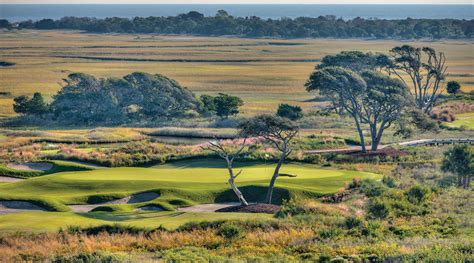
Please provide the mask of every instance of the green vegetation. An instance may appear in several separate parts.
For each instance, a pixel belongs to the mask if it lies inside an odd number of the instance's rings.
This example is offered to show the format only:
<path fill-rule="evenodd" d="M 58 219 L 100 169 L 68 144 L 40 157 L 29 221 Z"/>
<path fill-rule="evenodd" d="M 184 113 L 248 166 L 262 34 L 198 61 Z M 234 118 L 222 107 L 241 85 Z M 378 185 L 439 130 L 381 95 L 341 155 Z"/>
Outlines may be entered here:
<path fill-rule="evenodd" d="M 19 170 L 13 169 L 1 164 L 0 165 L 0 174 L 2 175 L 19 178 L 27 178 L 45 175 L 56 173 L 72 171 L 85 171 L 95 169 L 94 167 L 86 164 L 74 163 L 75 162 L 61 161 L 56 160 L 52 161 L 47 161 L 53 164 L 53 166 L 51 169 L 43 171 Z"/>
<path fill-rule="evenodd" d="M 200 203 L 227 202 L 235 200 L 235 197 L 226 184 L 228 176 L 223 163 L 212 159 L 208 160 L 193 160 L 177 162 L 152 168 L 121 168 L 99 169 L 87 171 L 58 173 L 39 177 L 12 184 L 0 185 L 0 199 L 30 200 L 35 199 L 47 202 L 69 204 L 87 204 L 91 199 L 106 200 L 122 197 L 138 192 L 151 191 L 160 193 L 160 197 L 155 201 L 163 201 L 173 205 L 173 199 L 187 200 L 186 203 Z M 376 174 L 353 171 L 349 171 L 330 169 L 322 169 L 313 165 L 292 163 L 281 168 L 283 173 L 298 173 L 298 178 L 282 178 L 276 183 L 277 191 L 275 202 L 279 202 L 293 195 L 316 196 L 335 192 L 355 177 L 366 178 L 379 178 Z M 242 174 L 236 180 L 245 196 L 252 202 L 261 201 L 265 198 L 266 185 L 272 173 L 271 164 L 253 163 L 241 163 L 234 166 L 242 170 Z"/>
<path fill-rule="evenodd" d="M 50 29 L 76 29 L 97 33 L 146 33 L 203 35 L 212 36 L 233 35 L 249 37 L 305 38 L 311 37 L 360 38 L 400 38 L 405 39 L 418 38 L 431 38 L 435 39 L 446 38 L 472 38 L 472 25 L 474 20 L 467 20 L 445 19 L 440 20 L 430 19 L 414 19 L 410 18 L 398 20 L 382 20 L 364 19 L 359 17 L 345 21 L 334 16 L 330 15 L 314 18 L 308 17 L 273 19 L 264 19 L 257 17 L 233 17 L 223 10 L 219 10 L 216 15 L 207 17 L 196 11 L 169 17 L 138 17 L 131 19 L 115 17 L 102 19 L 70 17 L 65 17 L 58 20 L 44 19 L 35 22 L 27 21 L 19 23 L 19 28 Z M 7 21 L 3 22 L 5 28 L 11 27 Z"/>

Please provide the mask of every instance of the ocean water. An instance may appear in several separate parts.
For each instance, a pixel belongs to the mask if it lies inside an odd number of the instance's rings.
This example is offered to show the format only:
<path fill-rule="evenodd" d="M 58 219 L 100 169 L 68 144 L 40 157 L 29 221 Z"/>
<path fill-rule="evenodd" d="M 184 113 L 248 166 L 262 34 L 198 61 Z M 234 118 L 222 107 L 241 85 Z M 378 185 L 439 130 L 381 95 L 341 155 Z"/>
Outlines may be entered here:
<path fill-rule="evenodd" d="M 423 18 L 439 19 L 441 18 L 474 19 L 474 5 L 228 5 L 224 4 L 194 5 L 189 4 L 185 5 L 132 5 L 93 5 L 89 4 L 83 5 L 61 5 L 57 4 L 39 5 L 8 5 L 2 4 L 0 8 L 0 18 L 14 22 L 47 18 L 57 19 L 66 16 L 103 18 L 112 16 L 132 18 L 138 16 L 144 17 L 151 16 L 171 16 L 192 11 L 198 11 L 207 16 L 213 15 L 220 9 L 226 10 L 229 14 L 240 17 L 255 16 L 274 19 L 284 17 L 294 18 L 303 16 L 308 17 L 317 17 L 321 15 L 334 15 L 339 18 L 348 19 L 357 17 L 386 19 Z"/>

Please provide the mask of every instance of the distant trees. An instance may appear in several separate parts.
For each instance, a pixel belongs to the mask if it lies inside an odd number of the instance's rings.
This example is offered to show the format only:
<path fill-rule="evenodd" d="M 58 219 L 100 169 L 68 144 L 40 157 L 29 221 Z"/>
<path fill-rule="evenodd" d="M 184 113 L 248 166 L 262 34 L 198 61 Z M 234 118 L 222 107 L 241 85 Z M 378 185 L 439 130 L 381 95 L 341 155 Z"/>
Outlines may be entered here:
<path fill-rule="evenodd" d="M 302 108 L 298 106 L 294 106 L 287 104 L 280 104 L 277 110 L 277 116 L 287 118 L 294 121 L 302 118 L 303 117 Z"/>
<path fill-rule="evenodd" d="M 409 87 L 415 102 L 416 107 L 426 113 L 431 113 L 437 99 L 444 89 L 444 81 L 446 77 L 446 73 L 447 67 L 446 62 L 446 58 L 443 52 L 438 52 L 432 48 L 428 47 L 418 48 L 408 45 L 391 48 L 390 52 L 392 56 L 391 64 L 387 65 L 388 70 L 395 75 Z M 404 75 L 409 75 L 409 83 L 405 82 Z"/>
<path fill-rule="evenodd" d="M 270 204 L 271 203 L 274 186 L 278 177 L 282 176 L 295 177 L 295 175 L 280 173 L 280 169 L 286 159 L 292 153 L 291 144 L 292 141 L 298 133 L 299 129 L 291 120 L 277 116 L 271 115 L 259 115 L 241 123 L 239 127 L 241 135 L 245 137 L 252 136 L 262 137 L 274 146 L 280 152 L 280 156 L 270 181 L 266 197 L 266 202 Z"/>
<path fill-rule="evenodd" d="M 447 84 L 446 89 L 449 94 L 456 94 L 460 92 L 461 88 L 461 86 L 459 82 L 455 81 L 449 81 Z"/>
<path fill-rule="evenodd" d="M 307 91 L 317 90 L 320 94 L 325 95 L 329 98 L 333 104 L 335 109 L 343 110 L 349 113 L 354 120 L 361 143 L 362 151 L 366 152 L 363 124 L 368 125 L 371 138 L 371 150 L 377 150 L 381 140 L 384 130 L 388 128 L 395 122 L 399 120 L 404 109 L 412 104 L 408 90 L 404 84 L 399 80 L 393 78 L 388 74 L 387 65 L 390 65 L 390 59 L 384 55 L 351 51 L 325 57 L 322 59 L 322 63 L 318 65 L 305 84 Z"/>
<path fill-rule="evenodd" d="M 233 35 L 249 37 L 307 38 L 359 38 L 398 39 L 429 38 L 433 39 L 448 38 L 455 39 L 472 38 L 474 34 L 474 20 L 442 19 L 414 19 L 410 18 L 397 20 L 355 18 L 347 20 L 340 19 L 330 15 L 326 16 L 272 19 L 263 19 L 255 16 L 247 17 L 235 17 L 220 9 L 216 15 L 206 17 L 201 13 L 194 11 L 176 16 L 162 17 L 136 17 L 132 19 L 114 17 L 102 19 L 83 17 L 64 17 L 58 20 L 44 19 L 37 21 L 23 21 L 18 24 L 18 28 L 51 29 L 75 29 L 98 33 L 108 33 L 112 32 L 123 33 L 185 34 L 218 36 L 223 35 Z M 8 27 L 9 21 L 3 21 L 4 25 Z"/>
<path fill-rule="evenodd" d="M 200 98 L 203 104 L 204 110 L 208 112 L 215 112 L 217 116 L 226 119 L 230 116 L 235 115 L 239 113 L 239 108 L 244 104 L 242 99 L 238 97 L 222 93 L 219 93 L 218 96 L 214 97 L 207 95 L 202 95 Z"/>
<path fill-rule="evenodd" d="M 136 72 L 120 78 L 110 78 L 98 79 L 93 76 L 81 73 L 72 73 L 63 81 L 67 82 L 54 97 L 50 106 L 46 105 L 40 93 L 35 93 L 31 99 L 25 96 L 16 97 L 13 105 L 15 112 L 25 115 L 40 115 L 50 112 L 55 120 L 65 124 L 116 124 L 141 121 L 152 121 L 180 117 L 190 111 L 202 112 L 202 105 L 192 92 L 181 86 L 175 81 L 159 74 L 154 75 L 145 73 Z"/>
<path fill-rule="evenodd" d="M 49 109 L 49 107 L 45 102 L 41 93 L 35 92 L 32 98 L 28 98 L 30 97 L 24 95 L 20 96 L 14 98 L 14 101 L 13 108 L 15 112 L 24 115 L 34 115 L 39 116 L 43 115 L 47 113 Z"/>
<path fill-rule="evenodd" d="M 444 157 L 442 163 L 442 171 L 450 172 L 457 175 L 458 179 L 457 185 L 462 188 L 469 189 L 471 180 L 474 175 L 474 148 L 469 145 L 457 145 L 452 148 L 444 153 Z"/>

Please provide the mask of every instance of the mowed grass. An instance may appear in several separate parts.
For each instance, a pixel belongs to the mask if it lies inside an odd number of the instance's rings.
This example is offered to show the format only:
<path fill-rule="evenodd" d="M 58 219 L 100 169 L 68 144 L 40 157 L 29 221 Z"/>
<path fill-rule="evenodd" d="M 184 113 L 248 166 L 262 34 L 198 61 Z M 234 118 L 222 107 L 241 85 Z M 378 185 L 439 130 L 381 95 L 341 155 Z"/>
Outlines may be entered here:
<path fill-rule="evenodd" d="M 452 122 L 448 123 L 446 123 L 447 126 L 452 127 L 460 128 L 461 127 L 466 127 L 467 129 L 474 130 L 474 113 L 472 112 L 468 113 L 456 114 L 456 120 Z"/>
<path fill-rule="evenodd" d="M 21 182 L 0 185 L 0 199 L 19 200 L 39 200 L 44 203 L 63 204 L 78 204 L 90 202 L 91 197 L 115 197 L 126 196 L 136 192 L 151 191 L 159 192 L 161 196 L 156 200 L 170 200 L 175 198 L 197 203 L 207 203 L 219 201 L 234 201 L 234 197 L 227 183 L 227 173 L 218 160 L 205 160 L 183 161 L 167 165 L 149 168 L 126 167 L 122 168 L 100 169 L 87 171 L 58 173 L 29 179 Z M 288 173 L 298 175 L 294 178 L 283 177 L 278 179 L 276 186 L 290 194 L 318 195 L 336 192 L 354 178 L 380 178 L 376 174 L 354 171 L 326 169 L 313 165 L 296 163 L 283 165 L 282 173 Z M 242 172 L 236 183 L 253 197 L 260 201 L 258 194 L 264 192 L 273 171 L 274 164 L 251 163 L 239 165 Z"/>
<path fill-rule="evenodd" d="M 359 40 L 305 39 L 281 40 L 213 37 L 165 36 L 137 35 L 107 35 L 87 34 L 71 31 L 39 31 L 23 30 L 2 33 L 0 40 L 0 59 L 17 63 L 14 67 L 0 68 L 0 91 L 11 92 L 13 96 L 26 95 L 39 91 L 49 96 L 54 95 L 61 86 L 62 79 L 72 72 L 83 72 L 102 77 L 120 77 L 134 71 L 140 71 L 163 74 L 175 79 L 198 94 L 215 94 L 219 92 L 229 93 L 242 97 L 246 103 L 243 109 L 243 114 L 250 115 L 263 112 L 274 111 L 279 103 L 297 104 L 307 109 L 311 108 L 315 103 L 306 101 L 314 96 L 305 91 L 304 84 L 319 59 L 329 54 L 334 54 L 344 50 L 357 50 L 377 52 L 386 52 L 394 46 L 405 44 L 420 46 L 430 46 L 446 53 L 448 60 L 450 79 L 460 81 L 464 91 L 473 90 L 474 84 L 472 42 L 468 41 L 408 42 L 378 40 L 374 41 Z M 12 98 L 0 96 L 0 114 L 12 114 Z M 186 62 L 142 61 L 132 61 L 126 59 L 185 59 L 191 61 Z M 95 59 L 67 58 L 68 57 L 118 58 L 124 61 L 111 61 Z M 245 62 L 232 62 L 232 60 L 260 60 Z M 204 60 L 209 60 L 205 62 L 193 62 L 193 60 Z"/>
<path fill-rule="evenodd" d="M 209 159 L 198 160 L 182 161 L 165 165 L 146 168 L 116 168 L 74 172 L 66 172 L 31 178 L 21 182 L 0 184 L 0 200 L 24 200 L 47 205 L 48 209 L 58 210 L 63 212 L 40 211 L 9 214 L 0 216 L 0 232 L 9 231 L 54 231 L 71 225 L 84 227 L 116 223 L 144 228 L 154 228 L 162 226 L 171 230 L 188 222 L 220 220 L 227 219 L 255 219 L 272 220 L 272 215 L 232 213 L 187 213 L 174 211 L 140 212 L 133 210 L 138 206 L 153 203 L 173 208 L 200 203 L 227 202 L 236 200 L 227 183 L 227 173 L 221 160 Z M 354 178 L 366 179 L 364 178 L 380 179 L 379 175 L 371 173 L 345 170 L 325 169 L 311 164 L 291 163 L 285 165 L 281 172 L 295 174 L 295 178 L 279 178 L 276 185 L 274 202 L 281 202 L 281 199 L 296 195 L 314 197 L 338 191 Z M 235 165 L 243 171 L 236 181 L 238 185 L 250 201 L 262 201 L 274 165 L 269 163 L 242 163 Z M 117 198 L 145 191 L 153 191 L 161 194 L 157 199 L 137 204 L 112 205 L 116 208 L 123 207 L 113 212 L 100 212 L 78 213 L 67 212 L 67 204 L 84 204 L 93 200 Z"/>
<path fill-rule="evenodd" d="M 83 214 L 79 214 L 68 212 L 28 212 L 0 215 L 0 232 L 45 232 L 56 231 L 72 226 L 86 227 L 117 224 L 127 226 L 131 226 L 143 229 L 152 229 L 162 227 L 172 230 L 186 223 L 193 222 L 223 220 L 255 219 L 272 220 L 272 216 L 267 214 L 235 213 L 201 213 L 165 211 L 163 212 L 126 213 L 112 213 L 98 212 Z"/>

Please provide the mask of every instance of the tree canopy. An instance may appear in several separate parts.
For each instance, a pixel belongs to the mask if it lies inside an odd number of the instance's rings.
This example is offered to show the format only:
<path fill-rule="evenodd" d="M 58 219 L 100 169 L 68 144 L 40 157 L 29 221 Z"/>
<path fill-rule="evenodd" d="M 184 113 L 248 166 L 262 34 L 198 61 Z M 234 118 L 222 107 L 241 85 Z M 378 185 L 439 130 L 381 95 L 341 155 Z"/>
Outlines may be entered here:
<path fill-rule="evenodd" d="M 51 108 L 54 115 L 59 121 L 65 122 L 89 124 L 94 123 L 120 123 L 133 121 L 154 120 L 178 117 L 188 111 L 200 111 L 201 104 L 191 91 L 182 87 L 175 81 L 159 74 L 154 75 L 145 73 L 136 72 L 120 78 L 97 79 L 93 76 L 81 73 L 70 74 L 65 80 L 66 84 L 53 98 Z"/>
<path fill-rule="evenodd" d="M 64 17 L 58 20 L 44 19 L 37 21 L 24 21 L 17 24 L 18 28 L 49 29 L 71 29 L 99 33 L 144 33 L 208 35 L 212 36 L 231 35 L 250 37 L 306 38 L 366 38 L 389 39 L 411 39 L 426 38 L 435 39 L 448 38 L 453 39 L 472 38 L 474 34 L 474 20 L 446 19 L 414 19 L 410 18 L 397 20 L 379 19 L 366 19 L 358 17 L 353 19 L 345 20 L 331 15 L 315 17 L 307 17 L 272 19 L 264 19 L 255 16 L 243 17 L 235 17 L 220 9 L 215 16 L 207 16 L 195 11 L 175 16 L 161 17 L 152 16 L 148 17 L 136 17 L 132 19 L 115 17 L 101 19 L 85 17 Z M 9 28 L 14 25 L 3 19 L 0 23 L 1 27 Z"/>
<path fill-rule="evenodd" d="M 468 189 L 470 186 L 470 182 L 474 174 L 474 148 L 469 145 L 457 145 L 445 152 L 444 157 L 442 164 L 442 170 L 453 173 L 458 176 L 458 187 L 462 187 Z"/>

